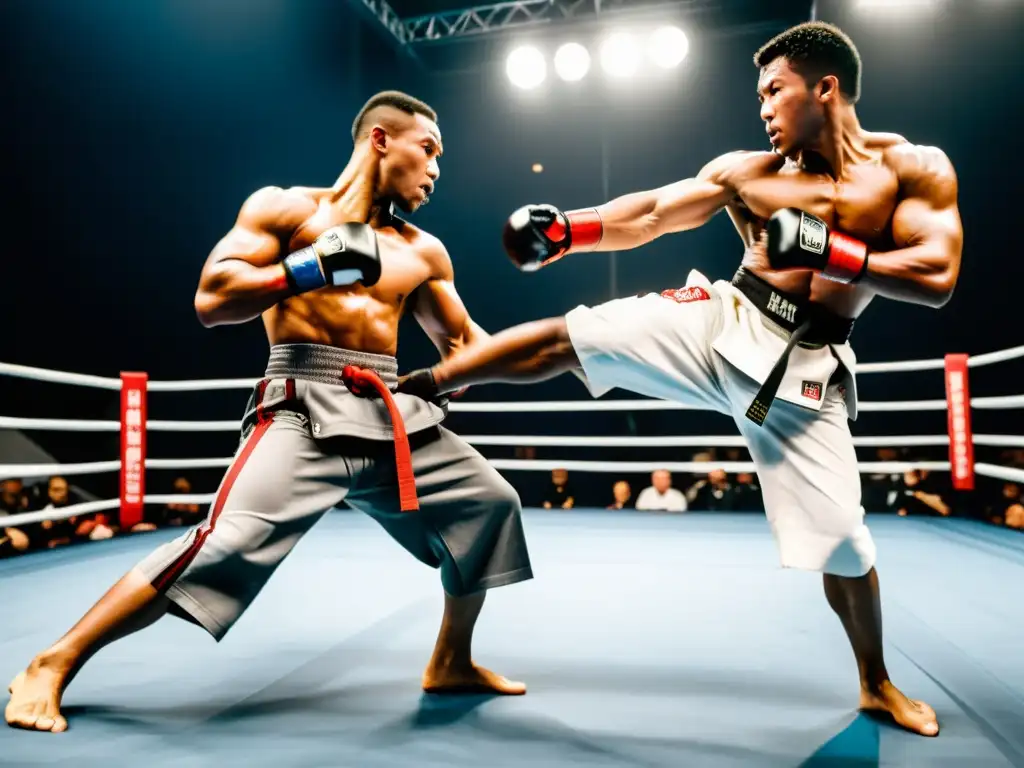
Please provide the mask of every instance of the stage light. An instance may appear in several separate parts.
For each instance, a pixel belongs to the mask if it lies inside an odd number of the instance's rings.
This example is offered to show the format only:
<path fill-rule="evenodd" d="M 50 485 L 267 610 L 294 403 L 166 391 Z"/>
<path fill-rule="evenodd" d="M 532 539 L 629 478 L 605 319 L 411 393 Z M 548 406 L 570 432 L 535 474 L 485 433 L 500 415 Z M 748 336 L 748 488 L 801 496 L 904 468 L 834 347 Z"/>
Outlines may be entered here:
<path fill-rule="evenodd" d="M 610 76 L 618 78 L 627 77 L 636 72 L 640 55 L 635 39 L 630 35 L 623 33 L 616 33 L 605 39 L 601 46 L 600 56 L 603 69 Z"/>
<path fill-rule="evenodd" d="M 543 172 L 544 169 L 542 164 L 538 163 L 534 163 L 531 168 L 533 172 L 538 174 Z"/>
<path fill-rule="evenodd" d="M 561 46 L 556 53 L 554 60 L 554 67 L 560 78 L 565 81 L 570 82 L 581 80 L 589 70 L 591 61 L 589 52 L 583 45 L 576 43 L 568 43 Z"/>
<path fill-rule="evenodd" d="M 682 30 L 673 26 L 666 26 L 658 29 L 651 35 L 648 53 L 652 61 L 661 68 L 669 69 L 678 66 L 688 54 L 689 46 L 688 38 Z"/>
<path fill-rule="evenodd" d="M 942 4 L 942 0 L 858 0 L 857 5 L 858 9 L 869 10 L 873 12 L 894 12 L 910 10 L 930 10 Z"/>
<path fill-rule="evenodd" d="M 537 87 L 546 79 L 547 67 L 545 59 L 539 50 L 531 46 L 522 46 L 513 50 L 508 56 L 506 62 L 506 73 L 512 84 L 519 88 L 527 90 Z"/>

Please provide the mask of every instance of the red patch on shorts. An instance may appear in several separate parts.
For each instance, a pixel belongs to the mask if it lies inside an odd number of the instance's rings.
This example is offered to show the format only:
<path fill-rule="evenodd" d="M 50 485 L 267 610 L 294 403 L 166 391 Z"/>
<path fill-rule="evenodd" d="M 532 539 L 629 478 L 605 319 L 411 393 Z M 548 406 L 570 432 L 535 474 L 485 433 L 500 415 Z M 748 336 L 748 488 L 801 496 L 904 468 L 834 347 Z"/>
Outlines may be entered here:
<path fill-rule="evenodd" d="M 697 301 L 710 300 L 710 295 L 707 290 L 699 286 L 689 286 L 680 288 L 662 291 L 660 296 L 671 299 L 679 303 L 687 303 Z"/>
<path fill-rule="evenodd" d="M 817 401 L 821 400 L 822 387 L 821 383 L 805 381 L 802 384 L 802 393 L 804 397 Z"/>

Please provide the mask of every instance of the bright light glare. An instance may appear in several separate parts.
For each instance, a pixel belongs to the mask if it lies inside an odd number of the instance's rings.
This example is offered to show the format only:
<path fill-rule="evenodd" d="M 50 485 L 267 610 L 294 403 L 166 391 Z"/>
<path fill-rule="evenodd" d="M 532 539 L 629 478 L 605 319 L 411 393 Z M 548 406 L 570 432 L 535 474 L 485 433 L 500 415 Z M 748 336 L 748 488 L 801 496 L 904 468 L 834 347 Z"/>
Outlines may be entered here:
<path fill-rule="evenodd" d="M 506 62 L 506 73 L 512 84 L 521 89 L 531 89 L 540 85 L 546 79 L 547 67 L 543 54 L 537 49 L 531 46 L 522 46 L 513 50 L 508 56 Z"/>
<path fill-rule="evenodd" d="M 688 38 L 682 30 L 673 26 L 667 26 L 657 29 L 651 36 L 648 53 L 652 61 L 661 68 L 669 69 L 678 66 L 688 54 L 689 47 Z"/>
<path fill-rule="evenodd" d="M 941 4 L 941 0 L 858 0 L 857 7 L 860 9 L 876 11 L 900 11 L 912 9 L 930 9 Z"/>
<path fill-rule="evenodd" d="M 581 80 L 589 70 L 591 62 L 590 54 L 584 46 L 577 43 L 568 43 L 561 46 L 556 53 L 554 60 L 555 69 L 561 79 L 568 82 Z"/>
<path fill-rule="evenodd" d="M 600 54 L 602 66 L 607 74 L 613 77 L 626 77 L 636 72 L 640 56 L 637 44 L 633 37 L 624 33 L 617 33 L 606 38 L 602 44 Z"/>

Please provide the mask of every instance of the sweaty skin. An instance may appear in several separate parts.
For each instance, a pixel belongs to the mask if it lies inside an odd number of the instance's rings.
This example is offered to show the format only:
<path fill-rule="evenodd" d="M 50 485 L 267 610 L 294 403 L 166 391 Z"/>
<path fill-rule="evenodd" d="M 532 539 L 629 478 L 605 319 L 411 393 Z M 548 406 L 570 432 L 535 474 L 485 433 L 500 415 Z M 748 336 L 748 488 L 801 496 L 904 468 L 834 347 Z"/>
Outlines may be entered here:
<path fill-rule="evenodd" d="M 441 241 L 390 214 L 392 203 L 407 211 L 415 211 L 433 190 L 442 143 L 436 124 L 417 114 L 414 118 L 400 113 L 378 116 L 383 125 L 357 144 L 350 162 L 332 188 L 264 188 L 246 200 L 233 227 L 212 250 L 203 269 L 195 300 L 196 314 L 205 326 L 247 322 L 261 316 L 271 344 L 308 342 L 379 354 L 395 355 L 399 320 L 408 307 L 443 356 L 487 335 L 471 319 L 454 286 L 452 263 Z M 40 654 L 11 682 L 4 720 L 12 727 L 51 732 L 65 731 L 69 725 L 60 708 L 63 692 L 89 658 L 106 645 L 150 625 L 171 610 L 170 601 L 135 568 L 119 580 L 66 635 Z M 330 226 L 353 221 L 369 222 L 378 233 L 382 278 L 373 286 L 330 287 L 292 297 L 280 262 L 290 252 L 306 246 Z M 456 598 L 445 594 L 443 618 L 434 650 L 422 677 L 422 688 L 429 693 L 479 692 L 517 695 L 527 688 L 473 663 L 471 651 L 472 635 L 486 592 Z"/>

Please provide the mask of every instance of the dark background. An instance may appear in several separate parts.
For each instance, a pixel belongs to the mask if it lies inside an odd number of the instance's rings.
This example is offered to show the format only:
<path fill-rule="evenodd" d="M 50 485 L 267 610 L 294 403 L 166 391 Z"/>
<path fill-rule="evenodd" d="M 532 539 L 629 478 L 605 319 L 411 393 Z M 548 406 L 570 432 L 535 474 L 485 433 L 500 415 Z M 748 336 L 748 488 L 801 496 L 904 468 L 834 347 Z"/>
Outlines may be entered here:
<path fill-rule="evenodd" d="M 474 318 L 489 331 L 610 298 L 613 287 L 606 255 L 578 255 L 536 275 L 517 274 L 501 253 L 498 234 L 507 214 L 524 203 L 546 201 L 568 208 L 604 202 L 601 153 L 607 151 L 611 196 L 687 177 L 720 152 L 767 146 L 758 115 L 751 53 L 771 35 L 808 16 L 810 3 L 725 2 L 692 17 L 661 14 L 689 30 L 691 53 L 679 70 L 615 88 L 597 71 L 576 87 L 552 79 L 535 93 L 516 92 L 503 76 L 504 54 L 523 39 L 551 46 L 570 34 L 589 44 L 602 28 L 593 25 L 421 48 L 421 65 L 409 60 L 344 0 L 5 0 L 0 6 L 3 106 L 0 130 L 5 192 L 0 361 L 114 376 L 121 370 L 145 370 L 154 379 L 259 376 L 267 348 L 260 324 L 206 330 L 195 319 L 192 300 L 202 263 L 249 193 L 263 185 L 330 185 L 348 157 L 350 121 L 365 99 L 381 88 L 405 89 L 437 108 L 446 148 L 437 194 L 414 222 L 444 239 L 455 263 L 458 287 Z M 1024 4 L 1011 0 L 955 3 L 956 12 L 907 14 L 893 19 L 866 14 L 847 2 L 822 0 L 817 15 L 848 30 L 864 56 L 862 124 L 945 149 L 957 168 L 966 237 L 962 275 L 954 299 L 940 311 L 879 300 L 858 323 L 852 340 L 863 362 L 938 357 L 949 351 L 979 353 L 1020 344 L 1020 106 Z M 617 296 L 681 285 L 692 267 L 715 279 L 732 275 L 742 251 L 725 215 L 707 226 L 618 256 L 614 288 Z M 711 414 L 645 413 L 487 417 L 456 413 L 449 424 L 461 432 L 596 434 L 736 433 L 726 418 Z M 116 419 L 116 394 L 0 378 L 3 414 Z M 236 418 L 246 394 L 151 394 L 150 418 Z M 941 372 L 861 377 L 862 399 L 942 398 Z M 233 450 L 236 435 L 150 435 L 150 456 L 226 456 Z M 116 457 L 115 435 L 32 434 L 63 462 Z M 944 433 L 944 413 L 866 414 L 853 426 L 856 434 Z M 578 381 L 567 377 L 533 388 L 491 387 L 470 393 L 472 400 L 586 397 Z M 1017 394 L 1021 367 L 1010 365 L 975 372 L 973 394 Z M 433 361 L 436 353 L 413 322 L 404 321 L 399 363 L 406 369 Z M 686 459 L 690 453 L 552 450 L 537 457 Z M 976 412 L 978 431 L 1020 432 L 1017 412 Z M 402 16 L 454 5 L 406 0 L 392 3 Z M 106 496 L 115 491 L 114 476 L 80 481 Z M 613 477 L 591 476 L 605 497 Z M 512 456 L 511 449 L 488 449 L 489 456 Z"/>

